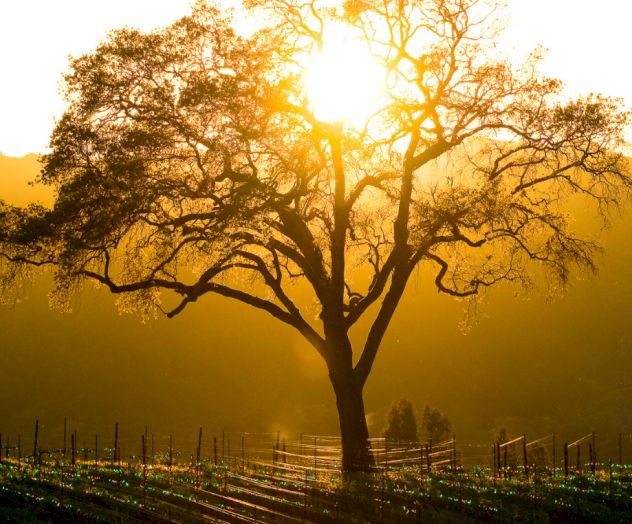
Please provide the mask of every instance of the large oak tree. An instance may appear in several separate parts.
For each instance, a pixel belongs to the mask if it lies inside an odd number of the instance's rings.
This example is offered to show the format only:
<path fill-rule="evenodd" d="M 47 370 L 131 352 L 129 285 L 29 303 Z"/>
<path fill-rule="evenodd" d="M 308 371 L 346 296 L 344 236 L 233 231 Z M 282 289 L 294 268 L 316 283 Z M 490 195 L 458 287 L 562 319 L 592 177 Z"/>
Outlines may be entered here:
<path fill-rule="evenodd" d="M 87 281 L 96 281 L 121 297 L 121 307 L 176 316 L 204 294 L 217 294 L 259 308 L 299 331 L 325 360 L 338 405 L 345 471 L 367 468 L 371 462 L 362 393 L 381 342 L 416 267 L 431 267 L 437 291 L 458 297 L 474 296 L 500 281 L 528 282 L 530 266 L 540 266 L 564 284 L 572 267 L 592 271 L 596 244 L 575 234 L 564 204 L 576 194 L 605 211 L 626 196 L 632 181 L 625 159 L 617 153 L 628 118 L 617 101 L 594 95 L 567 101 L 559 82 L 539 75 L 537 52 L 518 68 L 497 56 L 493 2 L 470 0 L 357 0 L 335 5 L 314 0 L 251 0 L 245 3 L 268 21 L 264 28 L 249 36 L 239 36 L 221 8 L 200 0 L 193 7 L 191 15 L 150 34 L 127 28 L 115 31 L 93 52 L 73 60 L 65 81 L 68 109 L 56 125 L 39 182 L 55 187 L 57 195 L 53 208 L 0 206 L 3 283 L 12 285 L 19 273 L 34 266 L 54 266 L 59 300 Z M 321 47 L 328 25 L 336 23 L 356 34 L 384 71 L 384 98 L 362 125 L 320 120 L 304 89 L 305 57 Z M 353 346 L 348 332 L 363 318 L 368 329 L 360 345 Z M 347 80 L 333 76 L 325 80 L 335 89 Z"/>

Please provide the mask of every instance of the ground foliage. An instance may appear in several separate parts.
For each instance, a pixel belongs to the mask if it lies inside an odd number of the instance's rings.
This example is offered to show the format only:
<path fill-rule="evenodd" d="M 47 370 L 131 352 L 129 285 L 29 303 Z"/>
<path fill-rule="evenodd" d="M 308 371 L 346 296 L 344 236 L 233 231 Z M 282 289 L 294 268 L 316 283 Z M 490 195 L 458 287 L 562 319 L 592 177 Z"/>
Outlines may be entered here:
<path fill-rule="evenodd" d="M 496 478 L 485 468 L 437 470 L 431 473 L 421 472 L 418 467 L 389 467 L 372 474 L 358 474 L 342 482 L 337 471 L 291 471 L 283 466 L 260 463 L 244 468 L 238 463 L 216 465 L 209 462 L 202 462 L 199 468 L 180 464 L 169 469 L 164 463 L 145 467 L 137 461 L 113 465 L 104 463 L 96 470 L 92 463 L 78 463 L 74 466 L 66 465 L 63 471 L 59 464 L 44 464 L 38 467 L 23 465 L 19 471 L 14 460 L 0 465 L 0 517 L 6 522 L 109 522 L 122 519 L 127 522 L 311 522 L 442 522 L 592 522 L 609 523 L 629 521 L 632 514 L 632 475 L 629 468 L 615 468 L 613 481 L 604 470 L 595 475 L 572 475 L 569 479 L 545 469 L 526 477 L 520 468 L 513 468 Z"/>

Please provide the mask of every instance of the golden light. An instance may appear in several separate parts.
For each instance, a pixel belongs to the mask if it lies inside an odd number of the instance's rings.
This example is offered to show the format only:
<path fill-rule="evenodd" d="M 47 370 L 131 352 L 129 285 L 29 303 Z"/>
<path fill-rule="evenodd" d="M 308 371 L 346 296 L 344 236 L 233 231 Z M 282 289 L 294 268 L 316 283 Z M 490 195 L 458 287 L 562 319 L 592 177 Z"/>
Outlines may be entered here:
<path fill-rule="evenodd" d="M 307 60 L 304 78 L 304 87 L 308 105 L 317 119 L 331 123 L 343 122 L 361 128 L 369 117 L 378 110 L 384 97 L 385 70 L 371 54 L 365 42 L 355 32 L 354 28 L 341 23 L 331 23 L 325 31 L 322 48 L 312 54 Z"/>

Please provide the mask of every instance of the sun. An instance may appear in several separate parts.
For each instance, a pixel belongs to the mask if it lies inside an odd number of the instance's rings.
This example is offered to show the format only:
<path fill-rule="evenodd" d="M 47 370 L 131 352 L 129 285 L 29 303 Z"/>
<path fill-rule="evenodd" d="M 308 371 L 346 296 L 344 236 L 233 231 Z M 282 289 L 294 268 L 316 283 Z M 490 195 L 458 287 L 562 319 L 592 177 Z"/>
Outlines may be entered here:
<path fill-rule="evenodd" d="M 322 46 L 307 58 L 304 76 L 304 89 L 308 105 L 318 120 L 330 123 L 344 123 L 359 127 L 363 126 L 372 114 L 379 109 L 384 99 L 385 70 L 370 52 L 365 41 L 354 32 L 354 28 L 342 23 L 329 24 L 324 34 Z"/>

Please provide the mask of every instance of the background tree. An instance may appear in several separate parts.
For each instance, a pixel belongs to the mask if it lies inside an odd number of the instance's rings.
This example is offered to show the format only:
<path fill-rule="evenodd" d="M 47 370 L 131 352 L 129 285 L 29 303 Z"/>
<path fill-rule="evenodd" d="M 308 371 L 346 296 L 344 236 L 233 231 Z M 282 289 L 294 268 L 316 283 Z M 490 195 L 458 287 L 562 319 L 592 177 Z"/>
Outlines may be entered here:
<path fill-rule="evenodd" d="M 500 463 L 503 468 L 505 465 L 505 456 L 506 458 L 506 463 L 507 467 L 515 467 L 523 462 L 518 460 L 519 454 L 519 445 L 522 450 L 522 442 L 521 440 L 516 443 L 507 445 L 500 448 Z M 503 427 L 496 432 L 495 442 L 500 445 L 516 440 L 516 437 L 509 433 L 507 429 Z"/>
<path fill-rule="evenodd" d="M 417 423 L 412 403 L 407 399 L 403 398 L 397 402 L 392 404 L 387 415 L 387 425 L 383 436 L 389 439 L 399 441 L 418 442 Z"/>
<path fill-rule="evenodd" d="M 435 444 L 449 440 L 452 435 L 452 426 L 447 416 L 435 408 L 426 405 L 424 409 L 421 426 L 422 433 L 425 439 L 428 440 L 432 439 Z"/>
<path fill-rule="evenodd" d="M 326 361 L 339 413 L 345 471 L 364 469 L 371 463 L 362 393 L 382 340 L 407 285 L 419 266 L 432 268 L 438 291 L 457 297 L 471 297 L 502 281 L 530 284 L 528 268 L 537 265 L 563 285 L 573 267 L 594 272 L 593 256 L 598 244 L 575 234 L 565 206 L 570 195 L 595 203 L 602 212 L 620 201 L 631 185 L 628 166 L 617 152 L 628 116 L 616 101 L 597 96 L 564 101 L 560 83 L 537 74 L 537 53 L 518 69 L 495 56 L 493 3 L 476 0 L 367 0 L 333 3 L 308 0 L 248 0 L 249 8 L 267 10 L 269 25 L 248 38 L 236 35 L 224 11 L 202 0 L 195 4 L 191 15 L 148 35 L 129 28 L 116 31 L 92 53 L 73 60 L 65 81 L 69 107 L 51 135 L 51 152 L 44 156 L 40 182 L 54 186 L 58 195 L 53 209 L 0 206 L 3 283 L 11 287 L 28 267 L 47 265 L 55 267 L 55 300 L 62 304 L 83 282 L 94 281 L 120 296 L 120 308 L 173 317 L 209 292 L 237 300 L 265 311 L 300 332 Z M 322 48 L 328 26 L 341 26 L 358 37 L 384 70 L 384 98 L 362 124 L 320 120 L 305 90 L 306 56 Z M 327 80 L 340 93 L 347 80 L 333 76 Z M 355 348 L 348 333 L 354 327 L 358 336 Z"/>
<path fill-rule="evenodd" d="M 535 466 L 536 470 L 545 471 L 548 466 L 549 467 L 551 460 L 549 452 L 548 447 L 541 442 L 534 444 L 528 448 L 528 464 Z"/>

